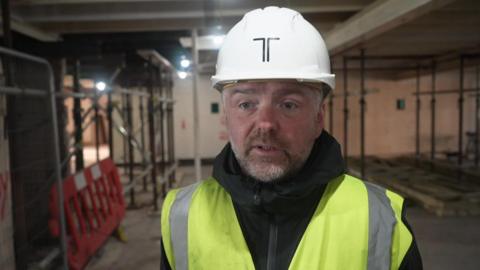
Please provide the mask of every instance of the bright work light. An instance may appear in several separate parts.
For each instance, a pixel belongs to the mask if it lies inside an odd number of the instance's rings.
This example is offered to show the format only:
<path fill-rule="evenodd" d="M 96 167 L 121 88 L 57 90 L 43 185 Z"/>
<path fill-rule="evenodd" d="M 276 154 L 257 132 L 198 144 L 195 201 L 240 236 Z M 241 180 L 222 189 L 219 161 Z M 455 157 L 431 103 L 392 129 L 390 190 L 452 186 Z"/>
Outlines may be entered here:
<path fill-rule="evenodd" d="M 177 74 L 180 79 L 185 79 L 187 76 L 187 72 L 181 71 L 180 70 Z"/>
<path fill-rule="evenodd" d="M 102 91 L 104 91 L 106 89 L 106 85 L 105 82 L 101 81 L 97 82 L 95 86 L 97 90 Z"/>
<path fill-rule="evenodd" d="M 223 43 L 224 38 L 223 34 L 222 36 L 216 35 L 218 36 L 214 36 L 213 39 L 214 44 L 219 45 Z"/>
<path fill-rule="evenodd" d="M 182 59 L 180 62 L 181 67 L 186 68 L 188 68 L 189 67 L 191 63 L 190 60 L 186 59 Z"/>

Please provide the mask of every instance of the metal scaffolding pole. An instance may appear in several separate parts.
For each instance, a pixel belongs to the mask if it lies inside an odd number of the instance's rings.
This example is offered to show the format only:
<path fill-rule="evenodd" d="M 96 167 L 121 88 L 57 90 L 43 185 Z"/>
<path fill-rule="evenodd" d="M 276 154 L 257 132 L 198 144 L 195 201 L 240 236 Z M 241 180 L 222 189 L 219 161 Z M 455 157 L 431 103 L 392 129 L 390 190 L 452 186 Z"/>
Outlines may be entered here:
<path fill-rule="evenodd" d="M 347 57 L 343 57 L 343 73 L 344 93 L 343 102 L 344 124 L 344 144 L 343 146 L 345 165 L 348 169 L 348 119 L 349 115 L 348 100 L 348 61 Z"/>
<path fill-rule="evenodd" d="M 1 0 L 2 14 L 2 20 L 3 38 L 4 46 L 10 49 L 13 47 L 12 35 L 11 34 L 11 6 L 9 0 Z M 12 86 L 13 80 L 13 70 L 10 65 L 12 65 L 11 60 L 8 55 L 3 59 L 2 63 L 5 70 L 5 84 L 8 86 Z"/>
<path fill-rule="evenodd" d="M 193 118 L 194 140 L 194 153 L 195 175 L 196 181 L 201 181 L 201 161 L 199 149 L 200 139 L 199 109 L 198 92 L 198 74 L 199 68 L 198 61 L 197 38 L 197 29 L 192 29 L 192 42 L 193 64 Z"/>
<path fill-rule="evenodd" d="M 411 71 L 415 69 L 416 68 L 411 66 L 391 67 L 384 67 L 381 66 L 377 67 L 365 67 L 365 71 L 369 72 L 382 71 L 399 71 L 397 72 L 404 71 Z M 351 67 L 350 66 L 349 71 L 353 72 L 360 71 L 361 68 L 357 67 Z M 343 70 L 343 68 L 336 68 L 332 70 L 332 72 L 336 73 Z M 346 58 L 349 59 L 351 61 L 358 60 L 356 59 L 352 59 L 349 57 Z M 365 58 L 365 60 L 370 60 L 367 58 Z"/>
<path fill-rule="evenodd" d="M 25 88 L 21 88 L 4 86 L 0 86 L 0 91 L 2 94 L 11 95 L 16 95 L 34 97 L 44 97 L 48 96 L 48 92 L 47 94 L 44 90 Z"/>
<path fill-rule="evenodd" d="M 435 123 L 436 103 L 436 99 L 435 95 L 436 87 L 435 82 L 436 84 L 436 63 L 434 59 L 432 62 L 432 75 L 431 90 L 432 88 L 431 95 L 431 151 L 430 156 L 431 164 L 432 168 L 434 166 L 435 154 L 435 127 Z"/>
<path fill-rule="evenodd" d="M 49 80 L 49 96 L 51 108 L 52 125 L 54 148 L 53 150 L 54 154 L 55 167 L 54 171 L 56 182 L 56 190 L 58 198 L 59 219 L 60 237 L 60 243 L 63 269 L 68 270 L 68 255 L 67 238 L 64 206 L 63 185 L 63 181 L 61 173 L 61 167 L 59 143 L 58 123 L 57 114 L 55 90 L 53 70 L 49 62 L 44 59 L 36 57 L 26 54 L 9 49 L 0 47 L 0 54 L 4 54 L 6 55 L 24 59 L 44 65 L 47 68 Z"/>
<path fill-rule="evenodd" d="M 443 89 L 441 90 L 436 90 L 435 93 L 436 96 L 442 95 L 457 94 L 461 91 L 458 89 Z M 463 91 L 464 95 L 466 93 L 477 92 L 477 89 L 475 88 L 466 88 L 464 87 Z M 432 92 L 430 91 L 424 91 L 420 93 L 421 97 L 423 95 L 431 95 Z"/>
<path fill-rule="evenodd" d="M 175 162 L 174 143 L 174 134 L 173 107 L 173 102 L 168 102 L 167 104 L 168 118 L 168 141 L 169 163 L 172 167 Z M 168 100 L 173 98 L 172 87 L 173 89 L 173 84 L 171 76 L 169 76 L 168 83 L 167 92 L 167 96 Z M 175 176 L 176 175 L 172 174 L 169 177 L 169 187 L 171 186 L 173 181 L 174 181 Z"/>
<path fill-rule="evenodd" d="M 98 163 L 100 159 L 99 154 L 99 148 L 100 144 L 99 139 L 99 122 L 100 124 L 99 117 L 99 106 L 98 101 L 99 97 L 96 90 L 94 98 L 94 109 L 95 129 L 95 143 L 96 155 L 96 159 L 97 163 Z"/>
<path fill-rule="evenodd" d="M 365 107 L 366 103 L 365 98 L 366 91 L 365 86 L 365 51 L 363 48 L 361 51 L 361 56 L 360 60 L 361 64 L 360 85 L 361 83 L 360 108 L 360 143 L 361 165 L 361 178 L 364 179 L 365 177 Z"/>
<path fill-rule="evenodd" d="M 66 74 L 66 70 L 67 68 L 66 63 L 67 63 L 65 58 L 55 59 L 56 60 L 49 61 L 52 66 L 54 73 L 55 94 L 63 92 L 64 86 L 64 78 Z M 58 117 L 61 121 L 58 127 L 59 130 L 64 130 L 66 125 L 66 106 L 64 106 L 65 98 L 55 95 L 57 104 L 58 105 L 60 104 L 57 111 Z M 68 146 L 64 151 L 60 151 L 60 158 L 62 162 L 66 160 L 70 161 L 70 160 L 74 153 L 69 151 Z M 59 132 L 59 140 L 67 145 L 70 140 L 67 138 L 67 134 L 63 132 Z M 62 164 L 61 168 L 62 178 L 64 178 L 68 175 L 69 171 L 69 166 L 66 166 L 66 164 Z"/>
<path fill-rule="evenodd" d="M 143 104 L 144 98 L 143 96 L 139 96 L 139 106 L 140 122 L 141 130 L 140 128 L 141 143 L 143 152 L 145 152 L 145 127 L 144 110 L 144 106 Z M 143 177 L 143 191 L 147 191 L 147 176 Z M 142 169 L 145 170 L 146 166 L 146 161 L 145 156 L 146 155 L 142 154 Z"/>
<path fill-rule="evenodd" d="M 110 92 L 108 93 L 107 108 L 108 127 L 109 139 L 109 155 L 112 160 L 114 160 L 114 141 L 113 136 L 114 138 L 113 129 L 113 118 L 112 114 L 113 114 L 112 94 L 111 92 Z"/>
<path fill-rule="evenodd" d="M 433 55 L 367 55 L 369 56 L 365 55 L 363 57 L 360 55 L 351 55 L 353 56 L 348 56 L 349 59 L 356 60 L 361 60 L 362 58 L 366 60 L 408 60 L 415 61 L 426 60 L 430 59 L 435 56 Z"/>
<path fill-rule="evenodd" d="M 477 63 L 476 70 L 476 90 L 477 90 L 475 98 L 475 134 L 476 132 L 475 139 L 475 160 L 474 162 L 476 167 L 480 166 L 479 165 L 479 156 L 480 148 L 479 144 L 480 140 L 479 141 L 480 131 L 480 80 L 480 67 Z"/>
<path fill-rule="evenodd" d="M 158 92 L 158 93 L 162 99 L 159 108 L 160 115 L 159 119 L 160 129 L 160 152 L 161 150 L 160 156 L 161 160 L 160 161 L 161 166 L 160 167 L 160 174 L 163 178 L 165 175 L 165 141 L 164 118 L 164 107 L 163 82 L 161 74 L 161 67 L 159 67 L 157 72 L 156 73 Z M 167 190 L 166 189 L 166 184 L 164 181 L 161 186 L 162 188 L 162 196 L 166 195 Z"/>
<path fill-rule="evenodd" d="M 150 155 L 150 160 L 152 167 L 151 178 L 152 182 L 153 198 L 153 202 L 154 210 L 157 211 L 158 209 L 158 205 L 157 174 L 156 151 L 155 139 L 154 112 L 155 114 L 154 103 L 154 72 L 151 59 L 150 60 L 148 66 L 147 72 L 149 73 L 149 83 L 148 87 L 150 95 L 148 101 L 148 111 L 149 133 Z"/>
<path fill-rule="evenodd" d="M 459 119 L 458 128 L 458 159 L 457 161 L 459 168 L 462 166 L 463 160 L 463 123 L 464 95 L 464 57 L 460 56 L 459 80 L 459 85 L 458 110 L 458 115 Z M 460 169 L 459 172 L 461 172 Z"/>
<path fill-rule="evenodd" d="M 128 128 L 127 117 L 127 103 L 126 99 L 128 94 L 124 93 L 123 93 L 119 96 L 121 96 L 121 102 L 122 106 L 121 113 L 121 117 L 123 122 L 123 126 L 127 128 Z M 126 134 L 122 136 L 123 150 L 123 161 L 125 164 L 129 164 L 128 157 L 128 134 Z M 123 171 L 124 174 L 128 174 L 127 173 L 129 167 L 125 167 Z"/>
<path fill-rule="evenodd" d="M 73 117 L 75 129 L 74 133 L 75 143 L 77 147 L 75 151 L 75 170 L 78 171 L 82 170 L 84 167 L 83 142 L 82 120 L 82 116 L 81 99 L 74 99 L 73 110 Z M 73 92 L 78 94 L 81 90 L 80 79 L 80 61 L 77 59 L 75 59 L 73 65 L 74 68 L 73 73 Z"/>
<path fill-rule="evenodd" d="M 133 139 L 133 120 L 132 113 L 131 96 L 127 94 L 126 97 L 126 115 L 127 127 L 128 133 L 127 133 L 128 155 L 128 159 L 129 165 L 128 169 L 129 175 L 129 183 L 133 185 L 134 185 L 134 158 Z M 132 187 L 130 191 L 130 206 L 135 206 L 135 186 L 132 186 Z"/>
<path fill-rule="evenodd" d="M 420 157 L 420 108 L 421 104 L 420 95 L 420 74 L 421 70 L 420 69 L 420 65 L 417 65 L 416 76 L 416 111 L 415 120 L 416 118 L 415 124 L 416 122 L 415 129 L 415 161 L 417 166 L 419 165 Z"/>
<path fill-rule="evenodd" d="M 49 86 L 50 90 L 50 95 L 52 118 L 54 149 L 55 170 L 56 178 L 56 182 L 58 201 L 58 208 L 60 212 L 60 238 L 62 254 L 62 260 L 64 269 L 68 270 L 67 243 L 67 238 L 65 216 L 64 208 L 63 185 L 63 181 L 61 173 L 61 162 L 60 158 L 58 122 L 57 116 L 56 99 L 54 87 L 54 81 L 53 74 L 51 66 L 47 63 L 48 70 L 50 74 Z"/>

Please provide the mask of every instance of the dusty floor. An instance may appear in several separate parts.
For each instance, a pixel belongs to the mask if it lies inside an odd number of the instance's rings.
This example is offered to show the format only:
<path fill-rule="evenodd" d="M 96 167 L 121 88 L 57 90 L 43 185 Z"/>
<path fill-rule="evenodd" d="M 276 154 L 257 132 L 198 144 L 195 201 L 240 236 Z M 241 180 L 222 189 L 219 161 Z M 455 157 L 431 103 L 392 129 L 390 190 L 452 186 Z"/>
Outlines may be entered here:
<path fill-rule="evenodd" d="M 89 270 L 142 270 L 159 269 L 160 255 L 160 211 L 155 212 L 151 205 L 152 197 L 151 190 L 144 192 L 141 186 L 138 186 L 136 199 L 137 207 L 128 210 L 123 225 L 124 231 L 128 241 L 124 243 L 115 238 L 111 237 L 99 253 L 97 257 L 93 258 L 86 269 Z M 182 175 L 182 180 L 175 185 L 179 187 L 187 185 L 194 182 L 194 172 L 193 167 L 182 167 L 178 175 Z M 211 172 L 211 167 L 207 166 L 202 169 L 202 174 L 205 178 L 209 176 Z M 129 202 L 128 196 L 126 201 Z"/>
<path fill-rule="evenodd" d="M 480 270 L 480 217 L 439 218 L 416 206 L 411 206 L 407 212 L 408 220 L 414 231 L 424 264 L 424 269 L 445 270 L 457 269 L 468 270 Z M 123 224 L 128 240 L 126 244 L 112 237 L 99 253 L 97 257 L 92 260 L 87 268 L 89 270 L 105 270 L 109 269 L 122 270 L 142 270 L 159 269 L 160 251 L 160 216 L 158 212 L 153 212 L 151 206 L 144 205 L 134 210 L 129 210 Z M 180 169 L 183 173 L 183 179 L 177 186 L 185 185 L 194 181 L 193 167 L 181 167 Z M 138 192 L 137 201 L 141 204 L 148 204 L 151 200 L 151 192 Z M 206 176 L 210 175 L 211 167 L 203 167 L 202 175 Z"/>
<path fill-rule="evenodd" d="M 472 270 L 476 270 L 480 269 L 480 217 L 449 217 L 439 218 L 419 207 L 411 207 L 407 213 L 408 220 L 414 232 L 424 263 L 424 269 L 447 270 L 453 269 Z"/>

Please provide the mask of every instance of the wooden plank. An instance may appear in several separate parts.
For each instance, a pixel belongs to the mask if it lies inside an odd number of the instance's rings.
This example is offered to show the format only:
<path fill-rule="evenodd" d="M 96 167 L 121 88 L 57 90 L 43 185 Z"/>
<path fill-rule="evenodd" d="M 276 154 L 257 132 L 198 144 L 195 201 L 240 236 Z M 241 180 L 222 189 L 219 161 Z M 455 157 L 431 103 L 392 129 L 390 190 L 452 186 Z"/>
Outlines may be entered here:
<path fill-rule="evenodd" d="M 429 173 L 434 172 L 436 176 L 444 185 L 456 190 L 465 192 L 469 192 L 480 191 L 480 175 L 476 176 L 477 172 L 473 170 L 467 171 L 462 168 L 462 174 L 459 178 L 459 171 L 456 166 L 451 165 L 444 162 L 440 162 L 440 164 L 435 163 L 433 167 L 429 165 L 424 166 L 424 164 L 431 164 L 430 160 L 420 160 L 420 168 Z M 411 158 L 405 157 L 402 157 L 393 159 L 398 163 L 411 164 L 411 166 L 415 166 L 415 160 Z"/>
<path fill-rule="evenodd" d="M 456 179 L 433 172 L 403 164 L 398 165 L 396 161 L 380 159 L 375 157 L 367 157 L 366 162 L 366 176 L 367 180 L 377 183 L 393 190 L 408 198 L 412 199 L 429 211 L 434 213 L 439 216 L 468 215 L 480 215 L 480 191 L 477 187 L 468 189 L 460 189 L 455 186 Z M 353 169 L 354 174 L 359 167 L 359 159 L 351 159 L 349 162 Z"/>

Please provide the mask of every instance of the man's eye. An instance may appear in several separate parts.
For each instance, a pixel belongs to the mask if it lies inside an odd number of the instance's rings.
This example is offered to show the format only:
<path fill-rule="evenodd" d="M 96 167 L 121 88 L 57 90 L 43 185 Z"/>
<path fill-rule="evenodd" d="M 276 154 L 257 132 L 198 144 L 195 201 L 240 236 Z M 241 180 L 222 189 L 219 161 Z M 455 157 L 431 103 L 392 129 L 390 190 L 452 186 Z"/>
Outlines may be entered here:
<path fill-rule="evenodd" d="M 296 103 L 292 102 L 284 102 L 283 104 L 282 102 L 282 107 L 288 110 L 292 110 L 298 108 L 298 105 Z"/>
<path fill-rule="evenodd" d="M 254 104 L 251 102 L 243 102 L 238 105 L 240 109 L 245 110 L 247 110 L 253 108 Z"/>

